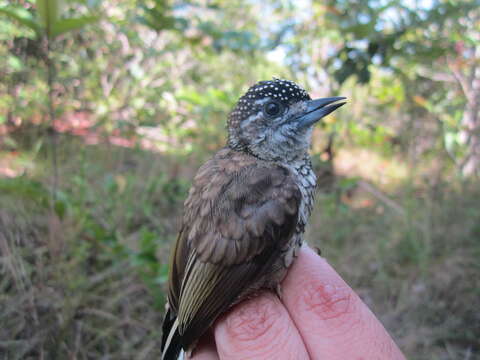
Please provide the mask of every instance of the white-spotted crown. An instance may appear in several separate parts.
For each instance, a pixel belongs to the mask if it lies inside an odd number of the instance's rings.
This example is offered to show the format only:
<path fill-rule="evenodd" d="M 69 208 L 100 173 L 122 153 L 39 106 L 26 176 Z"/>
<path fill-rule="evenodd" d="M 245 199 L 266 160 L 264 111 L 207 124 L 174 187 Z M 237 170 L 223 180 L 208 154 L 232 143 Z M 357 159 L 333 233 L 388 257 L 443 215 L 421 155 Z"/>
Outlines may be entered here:
<path fill-rule="evenodd" d="M 261 81 L 250 87 L 248 91 L 239 99 L 235 107 L 230 114 L 228 125 L 230 127 L 237 127 L 242 120 L 247 118 L 254 114 L 258 110 L 254 105 L 256 101 L 268 98 L 276 99 L 284 104 L 284 106 L 288 106 L 299 101 L 311 99 L 308 93 L 304 89 L 294 82 L 287 80 L 274 78 L 276 79 L 265 81 Z"/>

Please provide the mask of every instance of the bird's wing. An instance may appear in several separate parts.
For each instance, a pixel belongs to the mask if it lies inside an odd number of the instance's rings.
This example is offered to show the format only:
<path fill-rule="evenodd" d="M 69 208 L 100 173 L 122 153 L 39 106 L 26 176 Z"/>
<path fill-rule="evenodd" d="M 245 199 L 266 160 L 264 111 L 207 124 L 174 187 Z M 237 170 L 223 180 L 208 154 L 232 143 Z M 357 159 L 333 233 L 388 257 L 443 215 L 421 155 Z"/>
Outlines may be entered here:
<path fill-rule="evenodd" d="M 260 161 L 248 155 L 228 150 L 219 153 L 199 170 L 185 205 L 185 214 L 182 229 L 178 238 L 172 258 L 172 269 L 169 281 L 169 301 L 178 318 L 178 330 L 182 338 L 182 346 L 187 347 L 205 331 L 215 321 L 216 317 L 230 307 L 245 288 L 249 288 L 263 271 L 271 266 L 291 238 L 297 223 L 301 194 L 289 170 L 278 165 Z"/>

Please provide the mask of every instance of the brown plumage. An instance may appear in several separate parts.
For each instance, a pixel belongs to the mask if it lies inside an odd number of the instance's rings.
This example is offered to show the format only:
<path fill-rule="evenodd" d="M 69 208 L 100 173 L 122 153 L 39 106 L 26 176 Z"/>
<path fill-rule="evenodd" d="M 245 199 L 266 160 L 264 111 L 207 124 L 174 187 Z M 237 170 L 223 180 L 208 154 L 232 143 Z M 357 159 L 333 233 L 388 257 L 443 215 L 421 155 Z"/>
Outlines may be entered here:
<path fill-rule="evenodd" d="M 171 256 L 169 277 L 168 308 L 163 326 L 162 359 L 176 359 L 181 349 L 192 350 L 198 340 L 220 315 L 232 306 L 261 288 L 276 289 L 286 273 L 302 240 L 302 234 L 312 206 L 315 181 L 307 151 L 310 139 L 310 124 L 304 127 L 303 122 L 322 117 L 337 108 L 327 107 L 323 103 L 312 110 L 307 106 L 313 102 L 305 91 L 292 82 L 276 79 L 269 82 L 261 82 L 252 87 L 240 101 L 230 116 L 229 127 L 229 146 L 219 151 L 199 169 L 185 203 L 183 222 Z M 276 90 L 283 97 L 269 102 Z M 296 86 L 289 96 L 284 90 Z M 341 98 L 329 98 L 327 105 Z M 280 110 L 272 108 L 273 101 Z M 311 115 L 314 110 L 319 113 Z"/>

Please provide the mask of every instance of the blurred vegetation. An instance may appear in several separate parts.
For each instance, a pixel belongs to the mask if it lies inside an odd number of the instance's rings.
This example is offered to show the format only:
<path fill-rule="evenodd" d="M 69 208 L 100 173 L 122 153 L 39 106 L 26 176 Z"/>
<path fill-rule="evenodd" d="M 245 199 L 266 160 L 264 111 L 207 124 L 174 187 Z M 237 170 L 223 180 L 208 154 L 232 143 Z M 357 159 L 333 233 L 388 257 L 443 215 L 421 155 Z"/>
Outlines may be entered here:
<path fill-rule="evenodd" d="M 480 2 L 451 0 L 249 1 L 108 1 L 0 0 L 0 185 L 0 359 L 158 359 L 168 253 L 179 226 L 183 201 L 197 167 L 225 143 L 225 118 L 237 98 L 254 82 L 276 76 L 294 80 L 305 86 L 314 97 L 346 95 L 350 103 L 314 131 L 313 159 L 320 180 L 316 207 L 307 235 L 376 313 L 410 359 L 480 359 L 480 261 Z"/>

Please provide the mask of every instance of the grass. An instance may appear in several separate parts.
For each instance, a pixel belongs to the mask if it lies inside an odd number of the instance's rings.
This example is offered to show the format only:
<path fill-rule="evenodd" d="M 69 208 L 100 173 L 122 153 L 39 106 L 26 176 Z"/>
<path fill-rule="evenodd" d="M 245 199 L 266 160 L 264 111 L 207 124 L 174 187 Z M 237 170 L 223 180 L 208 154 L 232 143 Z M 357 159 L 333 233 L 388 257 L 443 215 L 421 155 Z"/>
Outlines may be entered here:
<path fill-rule="evenodd" d="M 109 146 L 85 146 L 75 139 L 63 138 L 60 149 L 60 185 L 57 200 L 52 204 L 49 188 L 51 180 L 50 160 L 42 151 L 23 151 L 17 164 L 10 151 L 1 154 L 17 177 L 0 179 L 0 359 L 155 359 L 159 357 L 160 327 L 163 308 L 168 250 L 176 235 L 182 207 L 193 174 L 208 154 L 200 153 L 190 157 L 155 154 L 136 149 L 126 149 Z M 361 179 L 341 177 L 328 182 L 329 190 L 320 192 L 307 236 L 310 243 L 321 247 L 323 254 L 352 286 L 379 317 L 410 359 L 474 359 L 480 357 L 480 315 L 478 308 L 480 269 L 480 188 L 478 183 L 442 183 L 432 187 L 415 181 L 405 182 L 384 193 L 361 186 Z"/>
<path fill-rule="evenodd" d="M 477 184 L 464 184 L 457 186 L 445 184 L 438 189 L 405 186 L 390 194 L 406 213 L 400 213 L 374 198 L 367 207 L 354 210 L 333 194 L 322 194 L 317 201 L 317 211 L 309 234 L 323 234 L 318 238 L 310 235 L 310 242 L 321 246 L 324 255 L 352 286 L 379 317 L 410 359 L 473 359 L 480 356 L 480 315 L 478 308 L 480 264 L 478 260 L 480 253 L 480 208 L 477 201 L 480 197 L 480 189 Z M 359 193 L 352 196 L 367 196 L 357 189 Z"/>

